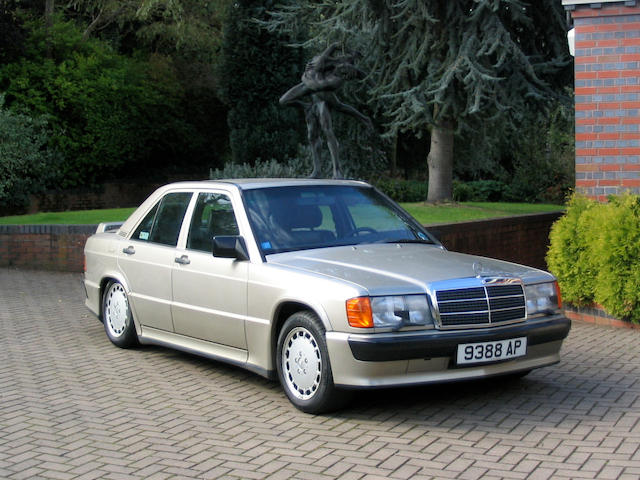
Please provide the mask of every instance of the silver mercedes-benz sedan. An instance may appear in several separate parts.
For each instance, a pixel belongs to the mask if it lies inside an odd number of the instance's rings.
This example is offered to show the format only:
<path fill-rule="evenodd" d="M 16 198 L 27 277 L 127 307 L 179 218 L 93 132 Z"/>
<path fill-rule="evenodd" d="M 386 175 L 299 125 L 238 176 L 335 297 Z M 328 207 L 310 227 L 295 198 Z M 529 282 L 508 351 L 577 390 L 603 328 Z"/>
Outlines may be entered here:
<path fill-rule="evenodd" d="M 141 343 L 167 346 L 241 366 L 266 377 L 278 379 L 291 402 L 304 412 L 319 413 L 343 406 L 353 389 L 410 385 L 507 375 L 521 376 L 533 369 L 558 363 L 561 345 L 571 326 L 562 313 L 556 278 L 544 271 L 501 261 L 450 252 L 404 210 L 368 184 L 357 181 L 256 179 L 173 183 L 157 189 L 123 224 L 101 224 L 85 245 L 87 307 L 103 321 L 107 337 L 118 347 L 131 347 Z"/>

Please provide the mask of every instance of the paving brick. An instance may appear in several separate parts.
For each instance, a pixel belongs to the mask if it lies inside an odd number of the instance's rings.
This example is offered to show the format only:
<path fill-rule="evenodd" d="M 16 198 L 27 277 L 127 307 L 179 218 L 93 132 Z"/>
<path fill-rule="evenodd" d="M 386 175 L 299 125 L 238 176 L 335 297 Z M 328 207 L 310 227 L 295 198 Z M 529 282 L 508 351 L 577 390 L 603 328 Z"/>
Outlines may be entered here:
<path fill-rule="evenodd" d="M 499 380 L 357 393 L 354 405 L 332 415 L 308 416 L 292 408 L 277 385 L 235 367 L 157 347 L 121 350 L 108 343 L 102 325 L 84 309 L 80 275 L 0 269 L 0 477 L 10 479 L 50 478 L 93 479 L 311 479 L 457 479 L 640 478 L 640 458 L 640 330 L 621 330 L 590 324 L 575 323 L 564 348 L 560 364 L 533 372 L 521 381 Z"/>

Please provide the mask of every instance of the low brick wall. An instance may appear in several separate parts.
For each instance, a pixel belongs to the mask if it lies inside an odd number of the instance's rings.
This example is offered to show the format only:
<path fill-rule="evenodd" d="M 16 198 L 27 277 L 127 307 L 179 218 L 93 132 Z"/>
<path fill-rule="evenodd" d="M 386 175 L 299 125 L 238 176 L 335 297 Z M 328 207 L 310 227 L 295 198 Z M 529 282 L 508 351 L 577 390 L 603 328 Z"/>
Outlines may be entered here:
<path fill-rule="evenodd" d="M 564 306 L 565 315 L 573 321 L 578 321 L 617 328 L 640 329 L 640 325 L 632 323 L 629 321 L 621 320 L 607 313 L 603 308 L 596 305 L 589 307 L 582 307 L 566 304 Z"/>
<path fill-rule="evenodd" d="M 549 235 L 552 224 L 563 215 L 563 212 L 536 214 L 460 223 L 431 225 L 426 227 L 438 236 L 448 250 L 495 258 L 535 267 L 543 270 L 547 268 L 545 258 L 549 243 Z"/>
<path fill-rule="evenodd" d="M 84 263 L 83 252 L 85 241 L 96 229 L 96 225 L 0 225 L 0 267 L 14 267 L 34 269 L 82 272 Z"/>
<path fill-rule="evenodd" d="M 442 242 L 449 250 L 501 259 L 545 269 L 545 257 L 549 241 L 549 233 L 552 223 L 562 215 L 558 212 L 452 224 L 441 224 L 429 226 L 430 230 L 438 235 Z M 96 225 L 26 225 L 22 226 L 0 225 L 0 267 L 12 267 L 79 272 L 83 270 L 83 250 L 86 239 L 96 230 Z"/>

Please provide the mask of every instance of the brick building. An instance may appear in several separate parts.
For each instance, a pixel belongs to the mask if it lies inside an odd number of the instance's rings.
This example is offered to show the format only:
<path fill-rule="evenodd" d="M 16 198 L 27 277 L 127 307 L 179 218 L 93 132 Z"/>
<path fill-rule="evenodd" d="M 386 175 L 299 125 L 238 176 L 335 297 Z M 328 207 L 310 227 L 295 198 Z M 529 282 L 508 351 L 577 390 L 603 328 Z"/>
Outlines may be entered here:
<path fill-rule="evenodd" d="M 640 193 L 640 2 L 633 0 L 629 1 L 601 0 L 597 2 L 582 0 L 561 0 L 573 20 L 575 31 L 575 82 L 576 160 L 576 191 L 604 201 L 607 195 L 621 193 L 628 190 L 636 194 Z"/>

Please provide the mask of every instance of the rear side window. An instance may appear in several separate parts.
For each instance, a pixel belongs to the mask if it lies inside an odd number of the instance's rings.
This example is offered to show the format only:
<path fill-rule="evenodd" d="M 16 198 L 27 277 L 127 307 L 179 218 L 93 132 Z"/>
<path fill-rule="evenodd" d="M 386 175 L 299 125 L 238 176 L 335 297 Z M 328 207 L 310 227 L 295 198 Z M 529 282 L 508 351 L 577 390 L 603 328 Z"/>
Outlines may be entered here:
<path fill-rule="evenodd" d="M 192 196 L 191 192 L 179 192 L 166 194 L 152 209 L 145 217 L 133 233 L 132 239 L 170 246 L 176 246 L 184 216 Z"/>

